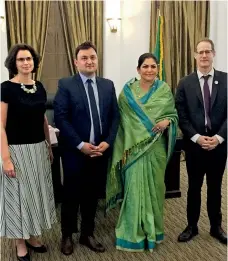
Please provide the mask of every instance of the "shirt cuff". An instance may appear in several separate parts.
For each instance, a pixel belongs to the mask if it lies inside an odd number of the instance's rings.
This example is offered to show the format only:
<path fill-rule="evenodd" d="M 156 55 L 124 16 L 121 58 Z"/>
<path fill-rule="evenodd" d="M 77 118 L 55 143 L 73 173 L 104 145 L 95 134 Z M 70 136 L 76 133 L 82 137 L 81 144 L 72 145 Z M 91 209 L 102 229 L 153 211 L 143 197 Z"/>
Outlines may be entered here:
<path fill-rule="evenodd" d="M 81 150 L 84 145 L 84 142 L 82 142 L 76 147 L 80 150 Z"/>
<path fill-rule="evenodd" d="M 190 139 L 195 143 L 196 143 L 198 139 L 201 135 L 200 134 L 196 134 Z"/>
<path fill-rule="evenodd" d="M 224 140 L 225 139 L 220 136 L 216 134 L 215 136 L 218 140 L 220 144 L 224 141 Z"/>

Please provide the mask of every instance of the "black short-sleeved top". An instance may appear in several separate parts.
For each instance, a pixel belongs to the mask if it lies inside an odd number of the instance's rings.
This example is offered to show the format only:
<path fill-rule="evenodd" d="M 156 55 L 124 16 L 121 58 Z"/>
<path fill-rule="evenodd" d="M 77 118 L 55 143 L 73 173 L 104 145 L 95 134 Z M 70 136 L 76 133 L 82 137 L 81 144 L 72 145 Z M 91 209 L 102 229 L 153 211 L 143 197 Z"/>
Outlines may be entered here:
<path fill-rule="evenodd" d="M 37 143 L 45 140 L 44 127 L 44 122 L 45 106 L 47 98 L 45 90 L 41 82 L 37 81 L 36 82 L 37 91 L 34 93 L 27 93 L 21 88 L 21 84 L 8 81 L 6 81 L 1 84 L 1 101 L 7 103 L 8 107 L 6 127 L 6 132 L 8 143 L 9 145 L 18 144 L 28 144 Z M 33 88 L 33 85 L 25 85 L 26 88 L 31 89 Z"/>

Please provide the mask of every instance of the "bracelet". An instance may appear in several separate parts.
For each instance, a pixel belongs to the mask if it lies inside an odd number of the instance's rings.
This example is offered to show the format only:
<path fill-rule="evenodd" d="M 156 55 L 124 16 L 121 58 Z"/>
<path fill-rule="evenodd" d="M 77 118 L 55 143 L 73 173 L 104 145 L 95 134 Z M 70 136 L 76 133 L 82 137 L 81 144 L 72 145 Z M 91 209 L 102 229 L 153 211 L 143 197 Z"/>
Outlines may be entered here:
<path fill-rule="evenodd" d="M 45 142 L 48 148 L 52 147 L 51 146 L 51 143 L 50 145 L 46 139 Z"/>

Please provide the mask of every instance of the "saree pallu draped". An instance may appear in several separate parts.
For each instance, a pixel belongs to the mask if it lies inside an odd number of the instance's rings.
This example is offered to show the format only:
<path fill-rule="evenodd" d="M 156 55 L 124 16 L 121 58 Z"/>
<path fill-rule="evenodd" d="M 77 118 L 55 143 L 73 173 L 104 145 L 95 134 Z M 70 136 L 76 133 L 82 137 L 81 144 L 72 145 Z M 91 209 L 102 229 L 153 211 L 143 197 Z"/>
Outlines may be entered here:
<path fill-rule="evenodd" d="M 139 81 L 133 79 L 126 83 L 119 97 L 119 106 L 121 118 L 120 124 L 114 146 L 112 158 L 110 162 L 106 190 L 106 209 L 108 210 L 116 206 L 117 202 L 122 202 L 119 218 L 116 228 L 116 245 L 117 249 L 129 251 L 142 251 L 145 249 L 152 251 L 156 244 L 162 241 L 164 236 L 163 213 L 163 209 L 165 194 L 164 176 L 167 163 L 174 149 L 176 138 L 178 120 L 172 93 L 169 86 L 164 82 L 159 80 L 155 80 L 154 84 L 146 94 L 140 95 Z M 167 118 L 171 123 L 168 129 L 161 133 L 154 133 L 152 129 L 154 125 Z"/>

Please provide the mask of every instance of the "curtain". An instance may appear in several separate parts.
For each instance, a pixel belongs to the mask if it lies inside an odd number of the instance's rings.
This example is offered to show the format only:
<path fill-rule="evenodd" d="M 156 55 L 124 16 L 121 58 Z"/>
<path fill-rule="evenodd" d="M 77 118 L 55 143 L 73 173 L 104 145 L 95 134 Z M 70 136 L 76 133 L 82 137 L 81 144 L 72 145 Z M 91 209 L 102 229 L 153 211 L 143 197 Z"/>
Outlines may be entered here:
<path fill-rule="evenodd" d="M 71 76 L 71 72 L 69 63 L 68 59 L 66 43 L 65 44 L 63 25 L 61 17 L 59 5 L 58 1 L 51 1 L 50 6 L 49 20 L 48 24 L 47 33 L 46 47 L 45 48 L 43 66 L 41 76 L 41 80 L 45 87 L 48 94 L 55 94 L 58 87 L 58 83 L 59 79 Z"/>
<path fill-rule="evenodd" d="M 210 2 L 208 1 L 159 1 L 159 7 L 161 15 L 164 17 L 164 31 L 163 35 L 164 39 L 164 59 L 166 78 L 167 83 L 171 86 L 173 92 L 175 92 L 176 87 L 180 79 L 186 75 L 194 71 L 196 68 L 194 57 L 195 45 L 201 39 L 209 36 Z M 150 51 L 154 53 L 157 25 L 158 5 L 157 1 L 151 1 L 151 15 L 150 46 Z"/>
<path fill-rule="evenodd" d="M 14 44 L 25 43 L 30 45 L 40 54 L 41 58 L 39 68 L 37 72 L 34 77 L 35 80 L 40 80 L 41 73 L 43 64 L 43 56 L 45 48 L 46 42 L 46 36 L 49 17 L 50 1 L 5 1 L 6 9 L 7 24 L 8 36 L 8 46 L 9 50 Z"/>
<path fill-rule="evenodd" d="M 102 76 L 103 70 L 103 1 L 59 1 L 60 12 L 61 14 L 61 19 L 63 23 L 64 36 L 65 38 L 67 48 L 67 52 L 70 65 L 71 74 L 75 74 L 76 71 L 73 60 L 75 57 L 75 50 L 78 45 L 86 41 L 90 41 L 97 46 L 97 52 L 99 60 L 99 64 L 97 74 Z"/>

